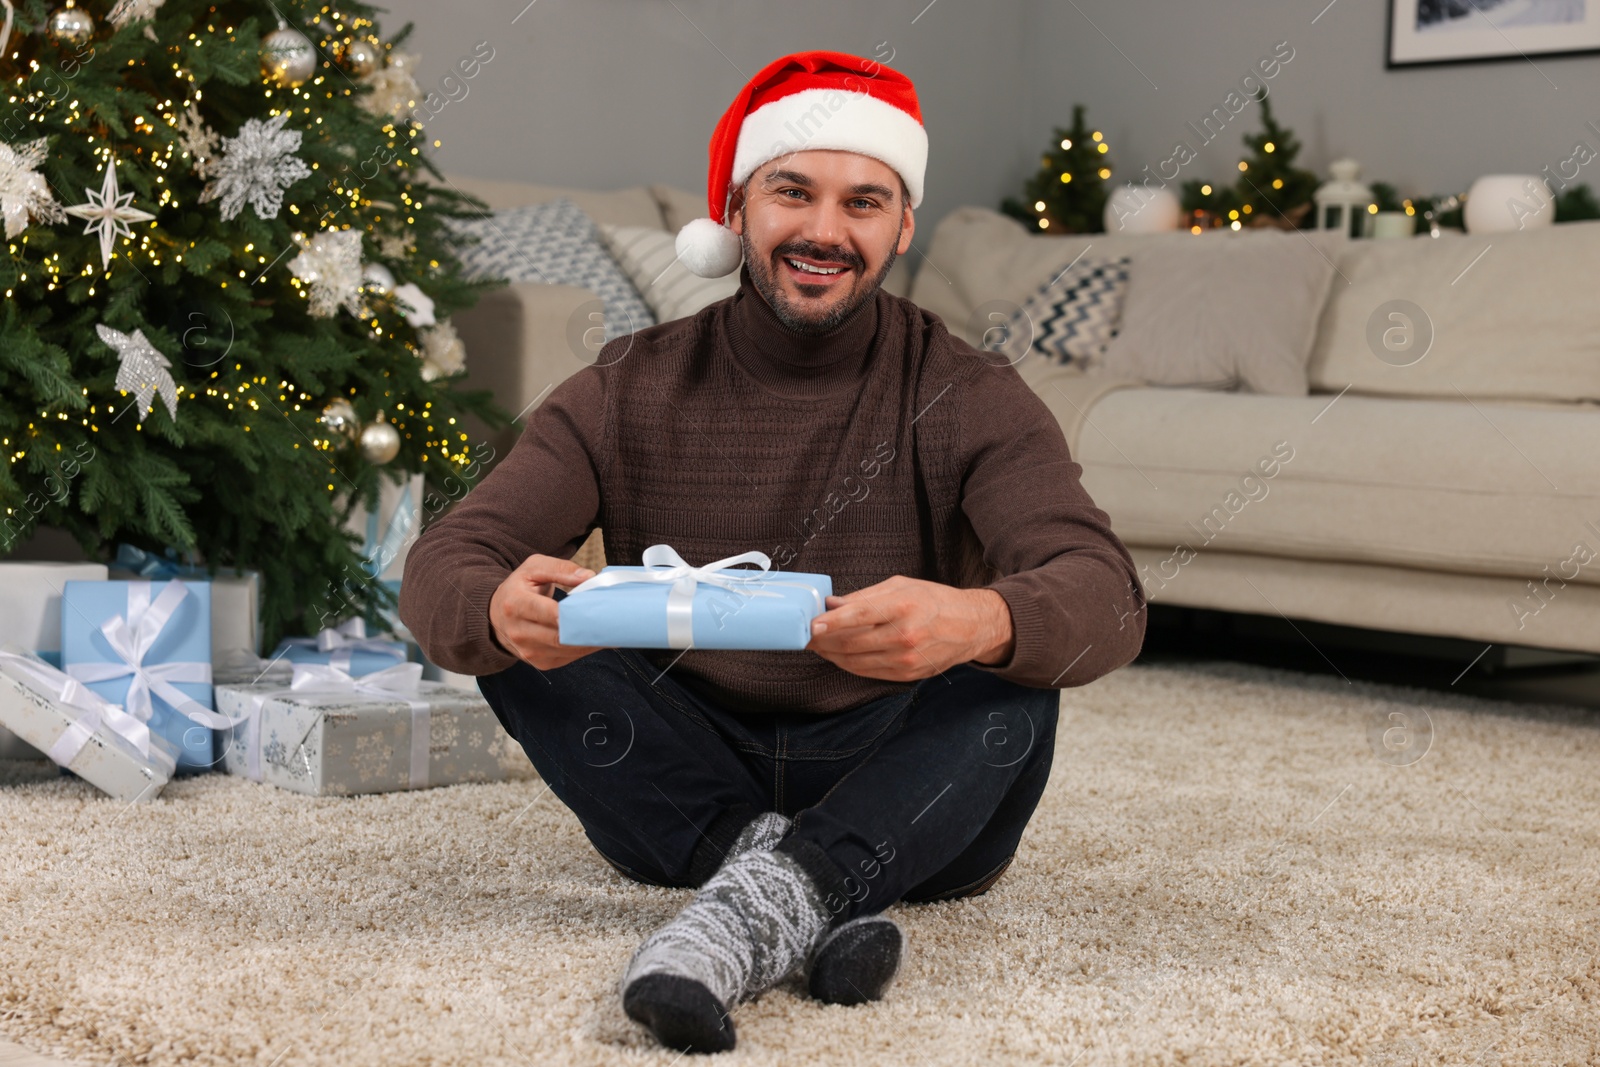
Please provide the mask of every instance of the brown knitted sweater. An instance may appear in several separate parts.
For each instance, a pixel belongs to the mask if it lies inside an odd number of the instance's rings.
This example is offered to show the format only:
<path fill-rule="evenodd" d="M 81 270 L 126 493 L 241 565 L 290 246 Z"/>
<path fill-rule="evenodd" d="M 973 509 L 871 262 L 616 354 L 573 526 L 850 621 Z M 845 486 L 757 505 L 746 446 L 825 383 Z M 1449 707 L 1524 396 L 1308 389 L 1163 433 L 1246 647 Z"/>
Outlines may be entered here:
<path fill-rule="evenodd" d="M 637 565 L 646 546 L 666 542 L 695 565 L 757 548 L 772 557 L 774 570 L 828 573 L 840 595 L 900 575 L 1000 592 L 1016 630 L 1013 656 L 993 671 L 1023 685 L 1046 688 L 1082 685 L 1134 659 L 1144 638 L 1144 602 L 1131 557 L 1083 488 L 1057 422 L 1013 370 L 949 334 L 938 316 L 882 291 L 827 337 L 798 336 L 782 325 L 741 267 L 741 290 L 693 315 L 615 339 L 533 411 L 515 447 L 462 502 L 428 526 L 409 551 L 400 598 L 400 615 L 434 663 L 473 676 L 498 672 L 516 661 L 493 640 L 487 610 L 493 592 L 513 568 L 535 552 L 569 559 L 596 525 L 602 528 L 608 563 Z M 908 687 L 844 672 L 811 652 L 690 651 L 646 653 L 705 697 L 744 711 L 836 713 Z"/>

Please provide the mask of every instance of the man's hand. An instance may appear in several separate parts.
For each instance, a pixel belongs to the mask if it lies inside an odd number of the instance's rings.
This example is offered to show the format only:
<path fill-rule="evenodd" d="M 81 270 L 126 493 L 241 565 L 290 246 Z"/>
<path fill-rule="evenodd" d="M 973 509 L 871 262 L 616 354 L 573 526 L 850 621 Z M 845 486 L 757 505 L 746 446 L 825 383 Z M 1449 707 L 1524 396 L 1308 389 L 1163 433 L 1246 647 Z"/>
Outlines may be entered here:
<path fill-rule="evenodd" d="M 566 590 L 593 576 L 594 572 L 565 560 L 538 554 L 529 557 L 501 583 L 491 598 L 489 616 L 494 637 L 503 649 L 541 670 L 560 667 L 599 650 L 592 647 L 562 646 L 558 638 L 558 606 L 552 591 L 557 585 Z"/>
<path fill-rule="evenodd" d="M 813 620 L 808 648 L 843 669 L 862 676 L 895 681 L 911 681 L 935 675 L 954 665 L 974 661 L 988 666 L 1003 663 L 1012 655 L 1014 632 L 1009 609 L 1001 595 L 990 589 L 959 589 L 932 582 L 899 576 L 843 596 L 828 596 L 825 612 Z"/>

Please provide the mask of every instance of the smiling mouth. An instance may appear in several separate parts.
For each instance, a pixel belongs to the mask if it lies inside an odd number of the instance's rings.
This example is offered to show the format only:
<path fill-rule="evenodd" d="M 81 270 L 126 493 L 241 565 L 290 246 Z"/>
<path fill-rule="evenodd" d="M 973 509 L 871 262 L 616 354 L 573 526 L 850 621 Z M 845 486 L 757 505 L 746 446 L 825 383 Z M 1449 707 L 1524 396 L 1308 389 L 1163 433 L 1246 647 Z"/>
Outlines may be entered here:
<path fill-rule="evenodd" d="M 817 278 L 833 278 L 849 272 L 850 268 L 841 263 L 809 263 L 801 259 L 795 259 L 789 256 L 784 256 L 783 260 L 795 273 Z"/>

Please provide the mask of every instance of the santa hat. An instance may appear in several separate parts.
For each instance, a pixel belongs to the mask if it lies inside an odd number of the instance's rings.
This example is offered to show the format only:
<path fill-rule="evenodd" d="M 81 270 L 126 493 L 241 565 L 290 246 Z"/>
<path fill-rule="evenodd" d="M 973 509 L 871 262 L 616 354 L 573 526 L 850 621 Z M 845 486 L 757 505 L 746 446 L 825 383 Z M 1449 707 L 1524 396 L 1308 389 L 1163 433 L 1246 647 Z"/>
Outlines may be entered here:
<path fill-rule="evenodd" d="M 678 233 L 675 243 L 679 258 L 691 272 L 703 277 L 720 277 L 737 269 L 743 256 L 740 238 L 727 225 L 731 195 L 760 165 L 779 156 L 806 150 L 832 149 L 855 152 L 883 161 L 903 178 L 913 209 L 921 204 L 927 152 L 927 138 L 914 88 L 909 78 L 871 60 L 836 52 L 808 51 L 782 57 L 765 67 L 742 89 L 719 121 L 709 145 L 708 201 L 709 217 L 692 220 Z"/>

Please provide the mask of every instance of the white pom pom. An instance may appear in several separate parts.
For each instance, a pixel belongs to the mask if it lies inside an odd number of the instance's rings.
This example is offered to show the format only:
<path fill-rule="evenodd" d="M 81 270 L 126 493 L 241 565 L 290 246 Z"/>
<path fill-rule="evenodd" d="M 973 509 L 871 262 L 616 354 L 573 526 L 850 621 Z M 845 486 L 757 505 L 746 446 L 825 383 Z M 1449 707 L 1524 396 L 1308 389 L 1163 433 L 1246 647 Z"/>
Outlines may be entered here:
<path fill-rule="evenodd" d="M 742 246 L 739 236 L 729 228 L 708 218 L 697 218 L 686 224 L 675 237 L 675 248 L 680 260 L 688 270 L 700 277 L 711 278 L 727 275 L 739 267 L 742 260 Z"/>

